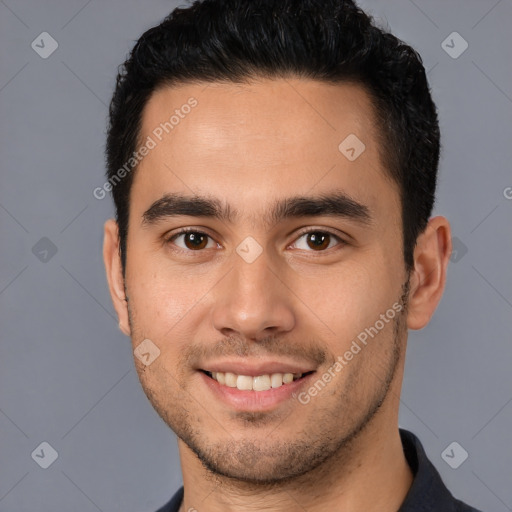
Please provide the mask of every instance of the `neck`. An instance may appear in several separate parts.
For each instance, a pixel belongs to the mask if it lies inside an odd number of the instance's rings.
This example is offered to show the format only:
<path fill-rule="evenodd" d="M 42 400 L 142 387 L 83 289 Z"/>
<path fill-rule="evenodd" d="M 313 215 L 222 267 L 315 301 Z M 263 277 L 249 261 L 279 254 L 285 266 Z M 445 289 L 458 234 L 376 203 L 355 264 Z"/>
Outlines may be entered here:
<path fill-rule="evenodd" d="M 262 510 L 269 511 L 304 511 L 313 512 L 331 510 L 358 512 L 393 512 L 399 509 L 412 483 L 413 476 L 404 454 L 398 428 L 397 421 L 392 422 L 382 409 L 375 419 L 347 445 L 314 470 L 292 480 L 268 485 L 251 484 L 212 474 L 204 468 L 193 452 L 180 440 L 179 446 L 185 492 L 181 512 L 196 510 L 200 512 L 240 512 Z"/>

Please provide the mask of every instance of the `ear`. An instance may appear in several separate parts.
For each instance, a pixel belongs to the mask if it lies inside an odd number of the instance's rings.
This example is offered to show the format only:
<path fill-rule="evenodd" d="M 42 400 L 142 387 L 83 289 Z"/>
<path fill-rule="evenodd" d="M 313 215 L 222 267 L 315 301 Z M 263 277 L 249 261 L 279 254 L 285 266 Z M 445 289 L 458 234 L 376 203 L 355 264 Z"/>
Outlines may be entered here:
<path fill-rule="evenodd" d="M 430 219 L 424 232 L 419 235 L 414 252 L 414 268 L 411 274 L 411 280 L 408 307 L 407 324 L 409 329 L 421 329 L 428 324 L 442 296 L 445 286 L 447 269 L 452 249 L 450 226 L 446 218 L 440 216 Z"/>
<path fill-rule="evenodd" d="M 110 219 L 105 222 L 104 229 L 103 258 L 106 270 L 106 275 L 113 304 L 119 319 L 119 326 L 123 333 L 130 337 L 130 330 L 128 318 L 128 305 L 126 301 L 121 261 L 119 250 L 119 235 L 117 222 L 113 219 Z"/>

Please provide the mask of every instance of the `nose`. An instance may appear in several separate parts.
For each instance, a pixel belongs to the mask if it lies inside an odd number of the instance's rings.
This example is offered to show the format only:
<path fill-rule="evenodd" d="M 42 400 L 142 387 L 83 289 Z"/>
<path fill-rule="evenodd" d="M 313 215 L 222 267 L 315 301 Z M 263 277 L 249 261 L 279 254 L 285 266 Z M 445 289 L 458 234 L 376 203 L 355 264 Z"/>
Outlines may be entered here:
<path fill-rule="evenodd" d="M 296 321 L 293 304 L 294 296 L 283 280 L 283 275 L 278 274 L 278 270 L 271 267 L 265 251 L 254 261 L 249 263 L 235 253 L 233 257 L 233 267 L 226 277 L 215 287 L 213 297 L 213 325 L 221 333 L 226 336 L 237 334 L 246 339 L 256 341 L 270 335 L 279 335 L 292 330 Z"/>

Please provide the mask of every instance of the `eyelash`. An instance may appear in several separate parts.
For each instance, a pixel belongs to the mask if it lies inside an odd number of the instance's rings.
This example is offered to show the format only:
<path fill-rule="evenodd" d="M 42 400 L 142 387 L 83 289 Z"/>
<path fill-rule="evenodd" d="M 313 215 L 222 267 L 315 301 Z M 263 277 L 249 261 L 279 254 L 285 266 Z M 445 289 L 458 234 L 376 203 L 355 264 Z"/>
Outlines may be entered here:
<path fill-rule="evenodd" d="M 348 245 L 348 243 L 339 236 L 331 231 L 317 228 L 315 229 L 309 229 L 298 233 L 296 241 L 303 237 L 305 235 L 312 233 L 318 233 L 327 234 L 335 238 L 338 243 L 335 247 Z M 184 228 L 164 239 L 167 244 L 171 245 L 174 239 L 181 235 L 189 233 L 193 233 L 207 236 L 208 237 L 213 240 L 211 236 L 206 233 L 195 228 Z M 179 247 L 172 247 L 172 250 L 177 252 L 196 253 L 202 253 L 205 249 L 195 251 L 193 250 L 183 249 Z M 333 246 L 327 249 L 319 251 L 306 251 L 309 252 L 320 254 L 324 253 L 333 249 Z"/>

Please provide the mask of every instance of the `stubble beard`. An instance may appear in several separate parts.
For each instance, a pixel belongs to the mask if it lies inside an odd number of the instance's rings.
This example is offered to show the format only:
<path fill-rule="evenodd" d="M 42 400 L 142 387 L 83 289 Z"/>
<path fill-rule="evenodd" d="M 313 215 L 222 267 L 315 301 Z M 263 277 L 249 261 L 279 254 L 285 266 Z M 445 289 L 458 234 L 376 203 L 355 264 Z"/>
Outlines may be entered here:
<path fill-rule="evenodd" d="M 240 429 L 247 428 L 248 436 L 243 441 L 235 440 L 217 420 L 215 426 L 223 438 L 217 442 L 208 439 L 202 426 L 209 413 L 206 404 L 198 405 L 197 400 L 192 398 L 184 386 L 178 386 L 176 378 L 161 366 L 159 370 L 159 383 L 164 379 L 168 386 L 160 386 L 160 390 L 176 390 L 166 393 L 156 391 L 143 371 L 139 373 L 139 379 L 147 397 L 159 415 L 178 437 L 196 456 L 213 479 L 221 479 L 245 484 L 250 488 L 271 488 L 277 485 L 295 484 L 302 486 L 310 480 L 301 478 L 313 472 L 321 474 L 334 461 L 337 466 L 347 464 L 354 458 L 354 447 L 356 439 L 367 428 L 385 402 L 401 362 L 405 342 L 407 303 L 409 284 L 409 280 L 402 286 L 401 311 L 393 320 L 393 341 L 385 362 L 379 362 L 382 376 L 360 363 L 358 371 L 352 371 L 347 378 L 343 389 L 337 390 L 338 401 L 327 408 L 318 408 L 316 414 L 308 419 L 301 432 L 294 440 L 284 440 L 278 437 L 273 442 L 271 433 L 264 442 L 250 440 L 250 432 L 272 421 L 272 416 L 266 413 L 242 413 L 235 415 Z M 365 379 L 373 382 L 372 393 L 363 410 L 357 400 L 351 399 L 357 386 Z M 272 433 L 277 432 L 288 420 L 293 424 L 293 413 L 300 414 L 305 410 L 294 401 L 291 411 L 277 423 Z M 129 306 L 129 319 L 133 334 L 137 332 Z M 321 399 L 321 392 L 311 403 Z"/>

